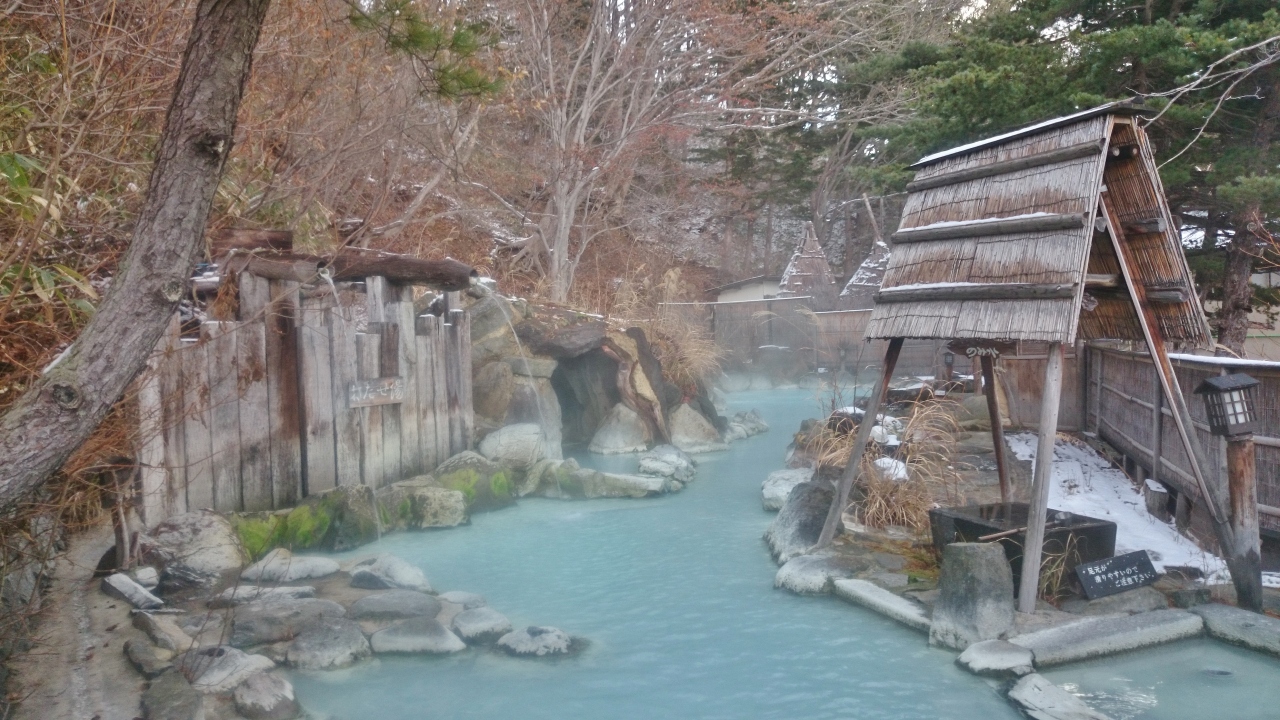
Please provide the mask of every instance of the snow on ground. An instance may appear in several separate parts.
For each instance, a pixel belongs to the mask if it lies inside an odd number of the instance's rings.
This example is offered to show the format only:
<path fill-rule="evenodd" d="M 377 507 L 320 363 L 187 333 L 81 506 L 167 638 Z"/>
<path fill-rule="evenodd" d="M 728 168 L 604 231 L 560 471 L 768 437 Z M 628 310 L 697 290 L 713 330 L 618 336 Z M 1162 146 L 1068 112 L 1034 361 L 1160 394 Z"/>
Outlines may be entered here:
<path fill-rule="evenodd" d="M 1214 582 L 1225 582 L 1230 579 L 1224 562 L 1180 534 L 1172 523 L 1165 523 L 1148 513 L 1143 497 L 1125 474 L 1091 449 L 1059 438 L 1055 444 L 1049 499 L 1049 508 L 1111 521 L 1117 523 L 1116 554 L 1147 550 L 1156 569 L 1162 572 L 1165 566 L 1193 566 L 1203 569 L 1206 578 Z M 1006 435 L 1009 447 L 1020 460 L 1034 460 L 1038 436 L 1029 433 Z"/>

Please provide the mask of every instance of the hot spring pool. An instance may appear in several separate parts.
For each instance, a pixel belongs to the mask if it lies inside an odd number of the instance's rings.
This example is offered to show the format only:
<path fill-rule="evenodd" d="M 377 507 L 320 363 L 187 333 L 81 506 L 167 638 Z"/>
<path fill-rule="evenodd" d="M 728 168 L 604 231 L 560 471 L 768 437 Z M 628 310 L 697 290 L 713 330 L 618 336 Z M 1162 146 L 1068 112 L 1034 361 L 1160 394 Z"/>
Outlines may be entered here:
<path fill-rule="evenodd" d="M 394 534 L 349 556 L 391 552 L 422 567 L 437 591 L 463 590 L 481 593 L 516 625 L 551 624 L 592 641 L 583 655 L 551 662 L 511 658 L 486 650 L 469 650 L 449 657 L 382 657 L 340 672 L 291 674 L 299 699 L 312 713 L 337 720 L 418 720 L 422 718 L 583 719 L 941 718 L 994 720 L 1021 717 L 988 682 L 957 669 L 952 652 L 928 649 L 922 635 L 832 598 L 799 597 L 771 586 L 775 567 L 760 537 L 773 516 L 760 506 L 760 482 L 783 463 L 784 448 L 802 419 L 819 414 L 819 401 L 811 391 L 734 394 L 731 410 L 759 409 L 773 430 L 734 444 L 729 452 L 700 456 L 699 478 L 679 494 L 647 500 L 524 500 L 516 508 L 475 516 L 470 526 L 435 532 Z M 1082 690 L 1149 694 L 1161 712 L 1133 717 L 1205 717 L 1162 706 L 1168 687 L 1141 680 L 1125 686 L 1098 682 L 1084 669 L 1050 674 L 1056 682 L 1078 682 Z M 634 471 L 634 455 L 620 458 L 581 457 L 600 469 Z M 1196 676 L 1206 687 L 1221 683 L 1222 676 Z M 1167 661 L 1156 653 L 1144 667 Z"/>

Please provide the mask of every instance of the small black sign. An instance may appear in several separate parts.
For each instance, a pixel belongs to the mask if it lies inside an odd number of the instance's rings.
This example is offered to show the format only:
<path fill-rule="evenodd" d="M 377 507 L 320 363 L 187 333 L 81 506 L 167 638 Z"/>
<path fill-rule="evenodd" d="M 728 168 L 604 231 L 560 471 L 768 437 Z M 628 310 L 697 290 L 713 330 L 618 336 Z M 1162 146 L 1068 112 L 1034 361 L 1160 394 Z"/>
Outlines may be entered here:
<path fill-rule="evenodd" d="M 1146 551 L 1142 550 L 1079 565 L 1074 569 L 1090 601 L 1154 583 L 1159 578 Z"/>

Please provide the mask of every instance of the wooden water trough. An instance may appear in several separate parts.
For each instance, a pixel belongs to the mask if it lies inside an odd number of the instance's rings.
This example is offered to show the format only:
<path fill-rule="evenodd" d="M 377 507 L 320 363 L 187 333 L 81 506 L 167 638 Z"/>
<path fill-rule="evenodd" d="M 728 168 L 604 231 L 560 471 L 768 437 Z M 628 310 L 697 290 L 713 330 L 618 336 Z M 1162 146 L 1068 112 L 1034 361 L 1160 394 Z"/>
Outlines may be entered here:
<path fill-rule="evenodd" d="M 1178 229 L 1168 208 L 1148 140 L 1139 123 L 1140 110 L 1125 104 L 1109 104 L 922 158 L 917 164 L 887 267 L 868 325 L 866 339 L 888 339 L 882 380 L 873 391 L 866 417 L 876 417 L 905 338 L 950 340 L 952 348 L 980 358 L 990 407 L 1003 499 L 1009 501 L 1000 421 L 995 405 L 993 361 L 1019 341 L 1049 342 L 1024 567 L 1039 567 L 1061 388 L 1064 348 L 1078 339 L 1144 340 L 1159 372 L 1163 393 L 1209 509 L 1229 563 L 1240 533 L 1231 533 L 1224 487 L 1210 481 L 1188 409 L 1167 355 L 1166 341 L 1194 347 L 1208 347 L 1212 338 L 1182 251 Z M 829 545 L 836 532 L 873 425 L 863 422 L 818 545 Z M 1031 613 L 1038 593 L 1037 572 L 1022 574 L 1018 609 Z"/>

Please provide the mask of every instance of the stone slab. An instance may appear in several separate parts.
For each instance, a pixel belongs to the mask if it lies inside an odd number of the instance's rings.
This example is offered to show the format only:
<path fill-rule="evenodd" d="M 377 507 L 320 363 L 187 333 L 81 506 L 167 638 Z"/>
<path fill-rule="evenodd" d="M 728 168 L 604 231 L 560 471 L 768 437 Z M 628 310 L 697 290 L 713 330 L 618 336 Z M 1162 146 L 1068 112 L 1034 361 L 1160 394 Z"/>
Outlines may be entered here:
<path fill-rule="evenodd" d="M 1208 604 L 1194 607 L 1191 612 L 1203 618 L 1206 630 L 1210 636 L 1232 644 L 1280 657 L 1280 620 L 1231 606 L 1220 604 Z"/>
<path fill-rule="evenodd" d="M 1130 614 L 1167 608 L 1169 603 L 1164 594 L 1153 588 L 1148 586 L 1092 600 L 1081 598 L 1073 598 L 1062 603 L 1062 609 L 1073 614 L 1094 616 L 1126 613 Z"/>
<path fill-rule="evenodd" d="M 1034 672 L 1032 652 L 1026 648 L 1012 644 L 1004 640 L 995 639 L 978 642 L 971 645 L 957 658 L 956 663 L 970 672 L 979 675 L 998 677 L 1019 677 Z"/>
<path fill-rule="evenodd" d="M 1008 696 L 1011 701 L 1018 706 L 1033 720 L 1110 720 L 1107 716 L 1090 708 L 1078 698 L 1055 685 L 1042 675 L 1032 673 L 1022 678 L 1010 690 Z"/>
<path fill-rule="evenodd" d="M 1185 610 L 1167 609 L 1134 615 L 1108 616 L 1086 619 L 1039 631 L 1010 638 L 1011 643 L 1030 649 L 1035 657 L 1035 665 L 1039 668 L 1094 658 L 1161 644 L 1198 635 L 1203 631 L 1204 623 L 1201 617 Z"/>
<path fill-rule="evenodd" d="M 858 579 L 843 579 L 832 582 L 835 596 L 847 601 L 867 608 L 914 629 L 929 632 L 930 622 L 923 609 L 911 601 L 901 597 L 870 582 Z"/>

